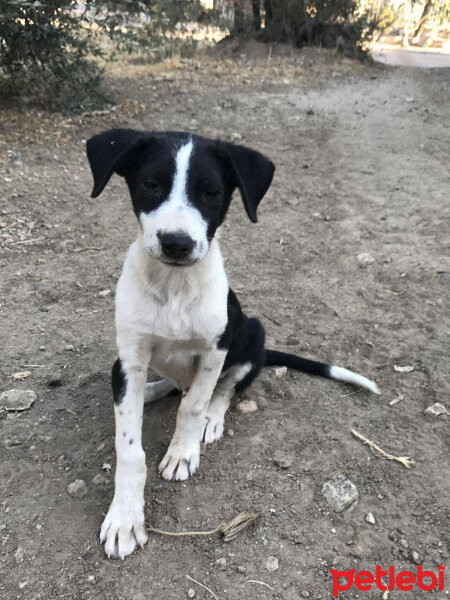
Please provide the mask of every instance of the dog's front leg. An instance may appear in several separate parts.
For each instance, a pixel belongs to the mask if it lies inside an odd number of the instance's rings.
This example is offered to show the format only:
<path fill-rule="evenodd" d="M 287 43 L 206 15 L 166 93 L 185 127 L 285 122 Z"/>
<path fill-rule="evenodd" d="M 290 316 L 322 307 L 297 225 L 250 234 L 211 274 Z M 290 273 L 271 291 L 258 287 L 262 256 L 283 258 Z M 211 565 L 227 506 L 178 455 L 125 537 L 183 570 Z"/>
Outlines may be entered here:
<path fill-rule="evenodd" d="M 166 454 L 159 466 L 160 471 L 166 480 L 184 480 L 198 471 L 200 456 L 200 441 L 206 416 L 206 412 L 213 392 L 223 367 L 226 352 L 218 350 L 213 350 L 199 357 L 197 370 L 189 390 L 182 399 L 178 412 L 175 432 Z"/>
<path fill-rule="evenodd" d="M 101 528 L 100 537 L 101 542 L 105 542 L 105 551 L 108 557 L 119 557 L 123 559 L 134 551 L 137 545 L 143 546 L 147 541 L 148 537 L 145 526 L 144 513 L 144 490 L 146 478 L 145 454 L 141 442 L 145 385 L 150 354 L 148 341 L 142 338 L 135 340 L 122 340 L 118 334 L 119 358 L 114 365 L 112 373 L 112 384 L 115 404 L 114 408 L 116 429 L 115 442 L 117 460 L 115 476 L 115 489 L 114 498 Z"/>

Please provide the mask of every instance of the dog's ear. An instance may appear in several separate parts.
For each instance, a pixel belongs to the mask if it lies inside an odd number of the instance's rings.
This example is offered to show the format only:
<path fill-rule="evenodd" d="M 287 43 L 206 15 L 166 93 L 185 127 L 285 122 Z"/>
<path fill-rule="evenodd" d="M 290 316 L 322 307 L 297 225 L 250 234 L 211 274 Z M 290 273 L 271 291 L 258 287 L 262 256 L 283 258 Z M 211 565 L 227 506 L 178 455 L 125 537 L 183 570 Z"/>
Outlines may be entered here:
<path fill-rule="evenodd" d="M 148 147 L 153 138 L 150 134 L 129 129 L 113 129 L 99 134 L 92 137 L 87 141 L 86 148 L 87 154 L 94 180 L 94 185 L 91 197 L 95 198 L 101 193 L 114 172 L 121 176 L 125 176 L 129 168 L 135 163 L 142 151 Z"/>
<path fill-rule="evenodd" d="M 225 142 L 220 142 L 220 149 L 225 153 L 228 158 L 234 185 L 239 188 L 247 214 L 251 221 L 257 223 L 257 209 L 260 202 L 266 193 L 272 181 L 275 169 L 274 164 L 267 158 L 258 152 L 243 146 Z"/>

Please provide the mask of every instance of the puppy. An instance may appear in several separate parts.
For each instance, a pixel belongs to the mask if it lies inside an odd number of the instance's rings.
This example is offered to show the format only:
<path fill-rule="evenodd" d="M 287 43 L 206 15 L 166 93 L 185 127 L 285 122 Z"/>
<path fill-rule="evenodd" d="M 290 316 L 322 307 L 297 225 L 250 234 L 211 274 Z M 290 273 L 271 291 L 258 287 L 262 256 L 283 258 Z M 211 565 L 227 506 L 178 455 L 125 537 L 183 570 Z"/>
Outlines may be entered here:
<path fill-rule="evenodd" d="M 246 213 L 252 222 L 257 222 L 257 208 L 272 182 L 275 167 L 270 160 L 252 149 L 183 132 L 162 133 L 115 129 L 92 137 L 87 143 L 87 153 L 94 179 L 93 198 L 100 194 L 114 173 L 125 178 L 139 225 L 138 238 L 129 248 L 117 287 L 115 317 L 119 357 L 111 370 L 116 428 L 115 442 L 117 457 L 114 498 L 101 528 L 100 538 L 109 557 L 125 557 L 147 541 L 144 517 L 145 455 L 142 447 L 141 436 L 144 404 L 168 396 L 174 389 L 183 392 L 173 437 L 159 468 L 162 477 L 168 480 L 185 480 L 199 469 L 200 442 L 209 444 L 221 438 L 224 430 L 224 417 L 234 394 L 248 387 L 264 366 L 276 365 L 351 383 L 379 393 L 375 382 L 340 367 L 327 365 L 265 348 L 265 331 L 259 320 L 247 317 L 242 311 L 236 295 L 229 287 L 217 238 L 217 232 L 224 220 L 235 188 L 239 189 Z M 146 383 L 148 366 L 163 379 L 154 383 Z"/>

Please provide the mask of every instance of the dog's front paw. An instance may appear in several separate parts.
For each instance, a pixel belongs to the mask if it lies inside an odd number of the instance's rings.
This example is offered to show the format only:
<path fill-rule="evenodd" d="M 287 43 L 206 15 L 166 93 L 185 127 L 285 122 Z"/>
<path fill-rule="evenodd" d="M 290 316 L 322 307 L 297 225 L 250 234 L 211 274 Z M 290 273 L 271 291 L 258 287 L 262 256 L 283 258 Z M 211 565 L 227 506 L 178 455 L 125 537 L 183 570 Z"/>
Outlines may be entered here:
<path fill-rule="evenodd" d="M 104 520 L 101 528 L 100 537 L 100 541 L 105 544 L 105 552 L 109 558 L 119 558 L 123 559 L 132 553 L 137 546 L 143 547 L 148 539 L 148 535 L 146 531 L 145 525 L 143 503 L 131 501 L 128 499 L 123 501 L 114 499 Z"/>
<path fill-rule="evenodd" d="M 200 455 L 200 441 L 190 440 L 183 444 L 172 441 L 164 457 L 159 466 L 159 471 L 164 479 L 169 480 L 175 480 L 179 481 L 188 479 L 190 475 L 194 475 L 197 471 L 199 467 Z"/>
<path fill-rule="evenodd" d="M 211 412 L 207 415 L 205 424 L 203 429 L 202 436 L 202 442 L 206 444 L 211 444 L 216 441 L 222 438 L 224 430 L 224 415 Z"/>

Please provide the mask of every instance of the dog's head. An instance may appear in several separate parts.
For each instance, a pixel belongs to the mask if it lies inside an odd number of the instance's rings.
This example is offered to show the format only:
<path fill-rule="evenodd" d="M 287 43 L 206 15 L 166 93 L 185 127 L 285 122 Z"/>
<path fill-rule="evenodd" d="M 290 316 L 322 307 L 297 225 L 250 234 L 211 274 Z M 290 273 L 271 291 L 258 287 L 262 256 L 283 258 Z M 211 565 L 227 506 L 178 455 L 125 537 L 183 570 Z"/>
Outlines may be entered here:
<path fill-rule="evenodd" d="M 225 142 L 210 140 L 193 134 L 176 132 L 163 133 L 143 132 L 126 129 L 115 129 L 93 136 L 87 143 L 87 153 L 94 179 L 93 198 L 100 194 L 114 173 L 124 177 L 128 185 L 135 213 L 141 225 L 145 247 L 151 256 L 165 263 L 175 266 L 188 266 L 204 258 L 217 229 L 223 223 L 235 187 L 239 188 L 246 211 L 251 221 L 256 222 L 257 207 L 270 185 L 274 174 L 274 165 L 260 153 L 245 147 Z"/>

